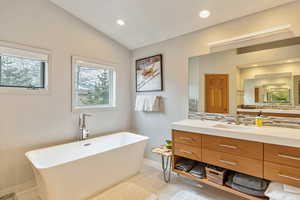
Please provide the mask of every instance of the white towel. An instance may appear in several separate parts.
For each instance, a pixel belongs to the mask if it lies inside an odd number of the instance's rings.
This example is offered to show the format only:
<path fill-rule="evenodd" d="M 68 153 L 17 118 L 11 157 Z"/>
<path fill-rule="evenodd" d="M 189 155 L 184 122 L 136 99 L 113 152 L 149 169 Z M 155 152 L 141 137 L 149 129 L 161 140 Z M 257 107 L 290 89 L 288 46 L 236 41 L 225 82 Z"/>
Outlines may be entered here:
<path fill-rule="evenodd" d="M 271 199 L 269 200 L 299 200 L 300 198 L 300 194 L 296 194 L 287 192 L 285 192 L 283 188 L 283 184 L 274 182 L 271 182 L 269 185 L 268 189 L 266 190 L 265 195 Z"/>
<path fill-rule="evenodd" d="M 149 95 L 138 95 L 136 98 L 135 112 L 136 111 L 153 112 L 161 112 L 162 108 L 161 107 L 161 99 L 163 99 L 159 96 Z"/>
<path fill-rule="evenodd" d="M 138 112 L 144 111 L 144 108 L 145 100 L 144 96 L 139 95 L 137 96 L 136 97 L 135 111 L 140 111 Z"/>
<path fill-rule="evenodd" d="M 159 112 L 161 111 L 161 107 L 160 103 L 161 97 L 159 96 L 152 96 L 148 95 L 150 96 L 145 96 L 145 100 L 144 109 L 145 112 Z"/>
<path fill-rule="evenodd" d="M 298 194 L 300 194 L 300 188 L 295 187 L 288 185 L 284 184 L 283 188 L 284 186 L 284 191 L 287 192 Z"/>

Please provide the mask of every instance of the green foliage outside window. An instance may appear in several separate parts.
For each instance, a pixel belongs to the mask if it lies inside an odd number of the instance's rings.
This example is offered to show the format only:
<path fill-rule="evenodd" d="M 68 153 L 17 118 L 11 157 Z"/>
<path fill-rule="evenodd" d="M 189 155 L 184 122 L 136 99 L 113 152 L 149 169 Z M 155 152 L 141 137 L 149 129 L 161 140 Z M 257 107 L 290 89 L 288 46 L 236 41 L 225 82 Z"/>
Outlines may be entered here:
<path fill-rule="evenodd" d="M 0 58 L 0 86 L 3 87 L 14 87 L 37 88 L 43 88 L 44 86 L 44 72 L 46 63 L 42 61 L 19 57 L 13 56 L 1 55 Z"/>
<path fill-rule="evenodd" d="M 78 104 L 81 105 L 109 105 L 110 103 L 110 82 L 111 84 L 110 75 L 111 71 L 107 69 L 94 68 L 90 67 L 78 66 L 78 72 L 77 76 L 78 80 L 77 88 L 78 100 Z"/>

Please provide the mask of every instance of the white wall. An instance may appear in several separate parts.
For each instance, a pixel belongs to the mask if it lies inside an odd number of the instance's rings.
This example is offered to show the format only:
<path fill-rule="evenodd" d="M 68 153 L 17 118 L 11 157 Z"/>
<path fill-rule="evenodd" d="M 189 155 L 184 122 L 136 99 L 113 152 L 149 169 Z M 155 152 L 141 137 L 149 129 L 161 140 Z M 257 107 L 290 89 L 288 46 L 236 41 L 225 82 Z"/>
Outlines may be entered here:
<path fill-rule="evenodd" d="M 200 81 L 200 83 L 198 87 L 200 95 L 199 96 L 199 104 L 200 112 L 205 112 L 205 74 L 229 74 L 229 113 L 236 113 L 237 97 L 237 73 L 238 75 L 237 63 L 240 62 L 236 60 L 241 59 L 237 54 L 235 50 L 229 50 L 225 51 L 206 55 L 201 56 L 193 57 L 198 59 L 198 68 L 199 66 L 198 74 Z"/>
<path fill-rule="evenodd" d="M 105 36 L 54 5 L 47 0 L 1 0 L 0 11 L 0 40 L 13 42 L 40 48 L 49 49 L 52 53 L 52 92 L 48 95 L 38 95 L 34 96 L 16 95 L 0 95 L 0 191 L 5 188 L 25 183 L 34 178 L 29 163 L 23 154 L 27 151 L 39 147 L 75 139 L 78 135 L 78 113 L 71 113 L 71 55 L 75 55 L 84 57 L 118 63 L 117 72 L 117 100 L 118 108 L 116 111 L 98 112 L 92 112 L 93 116 L 90 120 L 90 128 L 92 132 L 98 134 L 123 130 L 128 130 L 131 124 L 130 117 L 131 108 L 130 95 L 130 60 L 131 52 L 126 48 Z"/>
<path fill-rule="evenodd" d="M 187 118 L 188 108 L 188 58 L 190 57 L 208 53 L 209 49 L 207 43 L 213 41 L 225 39 L 242 35 L 287 24 L 291 24 L 294 35 L 300 35 L 300 26 L 299 22 L 300 16 L 300 1 L 297 2 L 280 7 L 272 9 L 243 18 L 225 23 L 200 31 L 195 32 L 156 44 L 134 50 L 132 64 L 132 77 L 134 77 L 134 60 L 159 53 L 163 53 L 164 63 L 164 78 L 165 90 L 162 92 L 154 93 L 165 97 L 165 112 L 160 114 L 150 113 L 141 113 L 133 112 L 134 125 L 137 132 L 145 135 L 150 136 L 150 142 L 147 148 L 146 156 L 152 159 L 160 159 L 151 153 L 151 147 L 162 144 L 166 138 L 170 138 L 171 134 L 171 123 L 180 120 Z M 133 88 L 132 93 L 135 97 L 134 86 L 134 79 L 132 83 Z"/>

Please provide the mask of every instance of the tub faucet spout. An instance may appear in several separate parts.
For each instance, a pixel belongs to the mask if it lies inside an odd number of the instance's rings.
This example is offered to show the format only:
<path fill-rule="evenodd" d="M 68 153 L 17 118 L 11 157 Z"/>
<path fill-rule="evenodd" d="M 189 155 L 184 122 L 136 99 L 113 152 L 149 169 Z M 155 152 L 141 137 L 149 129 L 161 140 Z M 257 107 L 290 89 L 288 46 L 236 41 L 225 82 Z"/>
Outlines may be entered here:
<path fill-rule="evenodd" d="M 89 136 L 89 131 L 87 127 L 87 117 L 92 116 L 91 114 L 81 113 L 79 119 L 80 136 L 79 140 L 80 138 L 80 140 L 84 140 L 88 138 Z"/>

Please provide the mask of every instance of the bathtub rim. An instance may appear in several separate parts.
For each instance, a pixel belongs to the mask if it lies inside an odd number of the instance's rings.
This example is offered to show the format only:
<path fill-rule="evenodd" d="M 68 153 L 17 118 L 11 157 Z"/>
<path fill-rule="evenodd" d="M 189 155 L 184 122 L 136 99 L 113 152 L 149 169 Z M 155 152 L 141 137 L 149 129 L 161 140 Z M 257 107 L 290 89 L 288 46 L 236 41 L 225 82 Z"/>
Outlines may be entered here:
<path fill-rule="evenodd" d="M 62 144 L 56 145 L 51 146 L 37 149 L 29 151 L 25 153 L 26 158 L 30 161 L 31 165 L 38 170 L 44 170 L 68 164 L 68 163 L 75 162 L 79 160 L 88 158 L 96 155 L 114 150 L 128 146 L 139 143 L 145 141 L 149 140 L 149 137 L 147 136 L 142 135 L 134 133 L 128 132 L 116 132 L 118 133 L 114 133 L 106 135 L 96 137 L 92 138 L 82 141 L 78 141 L 70 142 Z M 67 145 L 66 144 L 78 143 L 82 143 L 83 144 L 98 138 L 111 136 L 113 135 L 120 134 L 124 134 L 122 133 L 131 134 L 140 137 L 140 139 L 131 143 L 118 146 L 99 152 L 92 154 L 88 156 L 61 163 L 47 166 L 41 166 L 34 161 L 30 156 L 32 154 L 37 151 L 38 151 L 55 147 Z"/>

